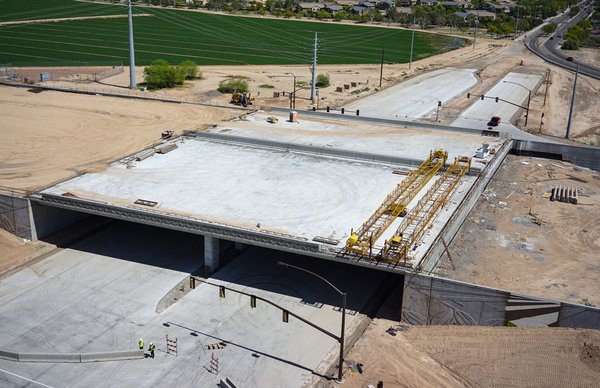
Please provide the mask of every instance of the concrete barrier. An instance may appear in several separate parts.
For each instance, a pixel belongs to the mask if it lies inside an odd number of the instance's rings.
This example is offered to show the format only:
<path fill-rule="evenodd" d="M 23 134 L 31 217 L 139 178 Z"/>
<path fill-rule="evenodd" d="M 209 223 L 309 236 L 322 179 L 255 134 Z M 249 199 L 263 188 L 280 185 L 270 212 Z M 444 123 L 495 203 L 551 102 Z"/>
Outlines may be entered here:
<path fill-rule="evenodd" d="M 53 363 L 80 363 L 80 353 L 18 353 L 18 362 L 30 362 Z"/>
<path fill-rule="evenodd" d="M 83 353 L 17 353 L 0 350 L 0 359 L 3 359 L 16 362 L 60 363 L 77 363 L 92 362 L 115 361 L 136 359 L 140 359 L 144 358 L 144 350 L 134 350 L 107 352 Z"/>
<path fill-rule="evenodd" d="M 515 140 L 513 143 L 512 152 L 519 155 L 542 157 L 567 161 L 571 162 L 576 165 L 592 169 L 596 171 L 600 171 L 600 148 L 588 146 L 576 146 L 564 144 L 555 144 L 522 140 Z"/>
<path fill-rule="evenodd" d="M 0 350 L 0 359 L 3 359 L 11 361 L 18 361 L 18 353 L 8 352 L 9 351 Z"/>
<path fill-rule="evenodd" d="M 80 354 L 82 363 L 87 362 L 93 362 L 114 361 L 136 359 L 140 359 L 144 358 L 144 350 L 133 350 L 131 351 L 102 352 L 94 353 L 84 353 Z"/>

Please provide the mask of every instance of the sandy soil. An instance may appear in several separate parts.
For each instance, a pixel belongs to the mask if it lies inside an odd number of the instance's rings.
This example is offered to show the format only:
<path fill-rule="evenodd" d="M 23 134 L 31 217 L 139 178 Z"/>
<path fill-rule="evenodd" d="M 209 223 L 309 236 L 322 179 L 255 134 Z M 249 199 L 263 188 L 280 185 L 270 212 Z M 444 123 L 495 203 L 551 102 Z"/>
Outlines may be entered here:
<path fill-rule="evenodd" d="M 598 260 L 600 249 L 600 173 L 575 167 L 568 163 L 556 161 L 509 155 L 492 180 L 467 220 L 451 244 L 450 249 L 456 269 L 453 271 L 446 255 L 436 270 L 438 274 L 455 279 L 555 299 L 577 303 L 587 303 L 600 306 L 600 290 L 597 286 L 597 280 L 600 275 L 600 264 Z M 550 201 L 545 195 L 556 184 L 581 189 L 578 205 Z M 536 219 L 540 221 L 541 225 L 536 224 Z"/>
<path fill-rule="evenodd" d="M 538 387 L 563 386 L 594 387 L 600 377 L 600 332 L 592 330 L 553 328 L 527 329 L 499 327 L 447 326 L 417 326 L 399 325 L 395 322 L 382 319 L 375 319 L 345 359 L 350 364 L 363 363 L 363 373 L 346 371 L 344 387 L 365 387 L 369 384 L 376 386 L 379 381 L 384 381 L 384 387 Z M 399 329 L 394 337 L 385 331 L 391 327 Z"/>
<path fill-rule="evenodd" d="M 81 173 L 101 170 L 111 161 L 139 150 L 158 140 L 162 131 L 168 129 L 180 133 L 185 130 L 201 129 L 219 121 L 239 115 L 238 111 L 189 105 L 173 104 L 45 91 L 41 93 L 31 93 L 27 89 L 0 86 L 0 115 L 2 119 L 2 132 L 0 144 L 0 186 L 31 190 L 37 190 Z"/>
<path fill-rule="evenodd" d="M 30 241 L 19 238 L 0 228 L 0 275 L 43 254 L 48 252 L 56 247 L 40 241 Z"/>

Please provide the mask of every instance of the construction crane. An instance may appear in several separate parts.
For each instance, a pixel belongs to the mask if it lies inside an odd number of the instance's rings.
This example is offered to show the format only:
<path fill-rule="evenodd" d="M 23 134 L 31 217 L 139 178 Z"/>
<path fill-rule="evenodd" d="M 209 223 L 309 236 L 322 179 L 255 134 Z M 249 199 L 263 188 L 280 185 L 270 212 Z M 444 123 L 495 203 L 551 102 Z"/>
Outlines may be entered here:
<path fill-rule="evenodd" d="M 346 243 L 345 249 L 345 253 L 354 253 L 363 256 L 368 253 L 371 254 L 374 244 L 397 217 L 405 215 L 407 206 L 416 195 L 444 165 L 447 159 L 447 152 L 442 149 L 431 151 L 428 159 L 423 162 L 418 168 L 407 175 L 385 199 L 375 212 L 371 216 L 358 230 L 352 232 Z"/>
<path fill-rule="evenodd" d="M 462 178 L 470 170 L 471 162 L 471 158 L 463 156 L 456 158 L 454 162 L 426 193 L 417 204 L 406 216 L 395 233 L 390 239 L 386 241 L 384 247 L 378 256 L 385 261 L 406 265 L 409 251 L 412 247 L 420 242 L 428 226 L 437 213 L 443 206 Z"/>

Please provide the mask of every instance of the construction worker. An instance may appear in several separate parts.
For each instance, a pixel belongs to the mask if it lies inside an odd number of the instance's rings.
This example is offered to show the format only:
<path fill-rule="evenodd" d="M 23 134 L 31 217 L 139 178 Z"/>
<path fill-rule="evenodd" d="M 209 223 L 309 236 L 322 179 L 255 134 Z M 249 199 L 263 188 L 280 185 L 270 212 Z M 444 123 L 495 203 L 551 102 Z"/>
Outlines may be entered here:
<path fill-rule="evenodd" d="M 151 342 L 149 345 L 150 357 L 153 358 L 154 358 L 155 345 Z"/>
<path fill-rule="evenodd" d="M 138 345 L 139 345 L 139 349 L 142 350 L 144 349 L 144 342 L 142 338 L 139 338 Z"/>

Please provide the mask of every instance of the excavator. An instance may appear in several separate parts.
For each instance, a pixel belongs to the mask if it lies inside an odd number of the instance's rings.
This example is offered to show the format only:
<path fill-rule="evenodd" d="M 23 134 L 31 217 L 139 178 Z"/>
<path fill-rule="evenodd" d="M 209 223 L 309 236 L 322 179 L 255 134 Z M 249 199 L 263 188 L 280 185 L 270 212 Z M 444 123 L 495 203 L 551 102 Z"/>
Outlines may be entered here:
<path fill-rule="evenodd" d="M 244 93 L 237 92 L 232 93 L 232 98 L 230 102 L 231 104 L 240 105 L 244 107 L 249 106 L 247 105 L 252 105 L 255 98 L 248 92 L 249 93 L 243 92 Z"/>

